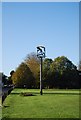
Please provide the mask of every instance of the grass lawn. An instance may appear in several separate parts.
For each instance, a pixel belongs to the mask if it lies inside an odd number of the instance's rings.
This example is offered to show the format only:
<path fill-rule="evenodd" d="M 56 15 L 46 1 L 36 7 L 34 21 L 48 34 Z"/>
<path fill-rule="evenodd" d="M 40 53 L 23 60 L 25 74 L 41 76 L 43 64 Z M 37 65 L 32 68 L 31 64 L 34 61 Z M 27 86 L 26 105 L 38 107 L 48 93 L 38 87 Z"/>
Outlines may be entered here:
<path fill-rule="evenodd" d="M 52 90 L 43 90 L 44 95 L 43 93 L 42 97 L 39 93 L 39 90 L 33 89 L 29 90 L 31 89 L 14 89 L 11 93 L 5 100 L 3 106 L 2 111 L 3 115 L 2 113 L 3 119 L 4 117 L 7 118 L 79 118 L 79 90 L 54 90 L 56 89 Z M 30 92 L 34 94 L 34 96 L 21 96 L 20 93 L 22 92 L 27 92 L 31 93 Z"/>
<path fill-rule="evenodd" d="M 0 95 L 0 120 L 2 116 L 2 105 L 1 102 L 2 104 L 2 99 Z"/>

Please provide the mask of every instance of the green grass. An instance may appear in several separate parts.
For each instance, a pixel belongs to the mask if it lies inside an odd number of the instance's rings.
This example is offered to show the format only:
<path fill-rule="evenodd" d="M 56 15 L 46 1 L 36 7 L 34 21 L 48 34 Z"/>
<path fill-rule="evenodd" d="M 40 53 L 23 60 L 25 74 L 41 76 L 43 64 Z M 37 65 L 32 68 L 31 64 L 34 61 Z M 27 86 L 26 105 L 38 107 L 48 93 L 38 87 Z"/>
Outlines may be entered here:
<path fill-rule="evenodd" d="M 49 90 L 43 90 L 44 95 L 43 93 L 42 97 L 39 93 L 39 90 L 33 89 L 32 90 L 28 89 L 14 89 L 11 93 L 6 99 L 4 102 L 3 107 L 2 113 L 3 117 L 4 119 L 4 117 L 9 118 L 79 118 L 79 90 L 51 90 L 53 89 Z M 22 92 L 27 92 L 32 93 L 36 96 L 20 96 L 21 91 Z"/>
<path fill-rule="evenodd" d="M 0 120 L 2 116 L 2 99 L 0 95 Z"/>

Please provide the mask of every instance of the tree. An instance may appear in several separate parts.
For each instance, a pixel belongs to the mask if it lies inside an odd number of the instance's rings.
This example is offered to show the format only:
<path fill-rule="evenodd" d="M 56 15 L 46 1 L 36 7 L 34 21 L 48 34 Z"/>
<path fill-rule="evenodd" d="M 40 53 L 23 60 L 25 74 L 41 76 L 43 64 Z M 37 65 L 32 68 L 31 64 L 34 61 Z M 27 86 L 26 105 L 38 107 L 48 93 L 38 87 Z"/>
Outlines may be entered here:
<path fill-rule="evenodd" d="M 0 71 L 0 89 L 2 86 L 2 73 Z"/>
<path fill-rule="evenodd" d="M 13 69 L 10 73 L 10 77 L 11 76 L 13 75 L 15 71 Z"/>
<path fill-rule="evenodd" d="M 0 72 L 0 79 L 2 82 L 2 72 Z"/>
<path fill-rule="evenodd" d="M 79 69 L 81 72 L 81 61 L 80 59 L 79 65 Z"/>
<path fill-rule="evenodd" d="M 79 67 L 78 73 L 79 75 L 79 84 L 80 86 L 79 87 L 81 88 L 81 60 L 80 58 Z"/>
<path fill-rule="evenodd" d="M 35 86 L 34 82 L 35 84 L 34 79 L 32 73 L 27 65 L 27 63 L 26 65 L 23 61 L 16 70 L 14 74 L 12 76 L 13 83 L 17 86 L 15 87 L 20 87 L 33 88 Z"/>
<path fill-rule="evenodd" d="M 40 81 L 38 80 L 40 80 L 39 75 L 40 77 L 40 61 L 37 56 L 36 53 L 32 52 L 33 53 L 28 54 L 25 59 L 25 62 L 30 69 L 32 73 L 34 78 L 35 78 L 35 84 L 36 86 L 34 87 L 39 88 Z"/>
<path fill-rule="evenodd" d="M 43 87 L 45 87 L 49 88 L 50 84 L 51 79 L 50 81 L 51 77 L 50 65 L 52 64 L 53 60 L 48 58 L 46 58 L 45 60 L 44 58 L 43 65 Z"/>
<path fill-rule="evenodd" d="M 52 74 L 52 84 L 55 86 L 53 87 L 64 88 L 74 88 L 78 87 L 78 76 L 77 67 L 67 58 L 68 57 L 63 56 L 59 57 L 55 58 L 55 59 L 51 65 L 51 69 L 50 67 Z"/>
<path fill-rule="evenodd" d="M 11 78 L 10 80 L 9 77 L 4 74 L 5 73 L 0 73 L 0 79 L 2 84 L 3 82 L 3 85 L 7 85 L 7 86 L 11 84 L 12 84 Z"/>
<path fill-rule="evenodd" d="M 13 84 L 12 77 L 15 72 L 13 69 L 10 73 L 10 76 L 8 78 L 8 84 Z"/>
<path fill-rule="evenodd" d="M 0 72 L 0 84 L 7 85 L 8 83 L 8 77 L 2 72 Z"/>

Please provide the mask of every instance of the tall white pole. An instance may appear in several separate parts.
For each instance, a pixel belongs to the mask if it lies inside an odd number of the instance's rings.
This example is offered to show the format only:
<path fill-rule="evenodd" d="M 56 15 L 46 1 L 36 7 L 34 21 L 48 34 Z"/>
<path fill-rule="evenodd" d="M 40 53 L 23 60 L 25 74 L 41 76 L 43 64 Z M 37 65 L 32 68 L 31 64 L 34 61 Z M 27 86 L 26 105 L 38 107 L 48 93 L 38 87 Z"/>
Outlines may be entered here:
<path fill-rule="evenodd" d="M 40 95 L 42 95 L 43 94 L 42 89 L 42 59 L 45 58 L 45 47 L 43 46 L 38 46 L 37 49 L 37 57 L 40 58 Z"/>
<path fill-rule="evenodd" d="M 40 57 L 40 95 L 44 94 L 42 92 L 42 57 Z"/>

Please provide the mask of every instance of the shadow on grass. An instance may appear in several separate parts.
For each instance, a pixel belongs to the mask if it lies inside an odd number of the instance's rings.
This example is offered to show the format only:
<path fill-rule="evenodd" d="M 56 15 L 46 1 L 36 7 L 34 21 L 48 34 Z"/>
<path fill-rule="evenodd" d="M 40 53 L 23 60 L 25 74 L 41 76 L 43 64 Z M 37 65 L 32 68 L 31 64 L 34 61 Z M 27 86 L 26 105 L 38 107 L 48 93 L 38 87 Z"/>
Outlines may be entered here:
<path fill-rule="evenodd" d="M 27 92 L 28 93 L 22 92 L 24 93 L 11 93 L 11 95 L 16 95 L 25 96 L 23 97 L 28 96 L 38 96 L 34 93 L 35 94 L 31 93 Z"/>
<path fill-rule="evenodd" d="M 60 93 L 62 92 L 54 93 L 50 93 L 52 92 L 44 93 L 43 91 L 43 94 L 56 95 L 81 95 L 81 93 L 62 93 L 64 92 Z M 36 92 L 32 92 L 33 95 L 31 96 L 38 96 L 36 95 L 41 93 Z M 11 93 L 11 95 L 18 95 L 22 93 L 20 93 Z M 30 93 L 29 91 L 28 93 Z M 24 93 L 24 92 L 23 91 L 23 93 Z"/>
<path fill-rule="evenodd" d="M 46 94 L 50 94 L 61 95 L 80 95 L 80 93 L 63 93 L 57 92 L 59 93 L 43 93 Z"/>
<path fill-rule="evenodd" d="M 10 107 L 11 106 L 6 105 L 3 105 L 4 108 Z"/>
<path fill-rule="evenodd" d="M 81 118 L 2 118 L 2 120 L 81 120 Z"/>

